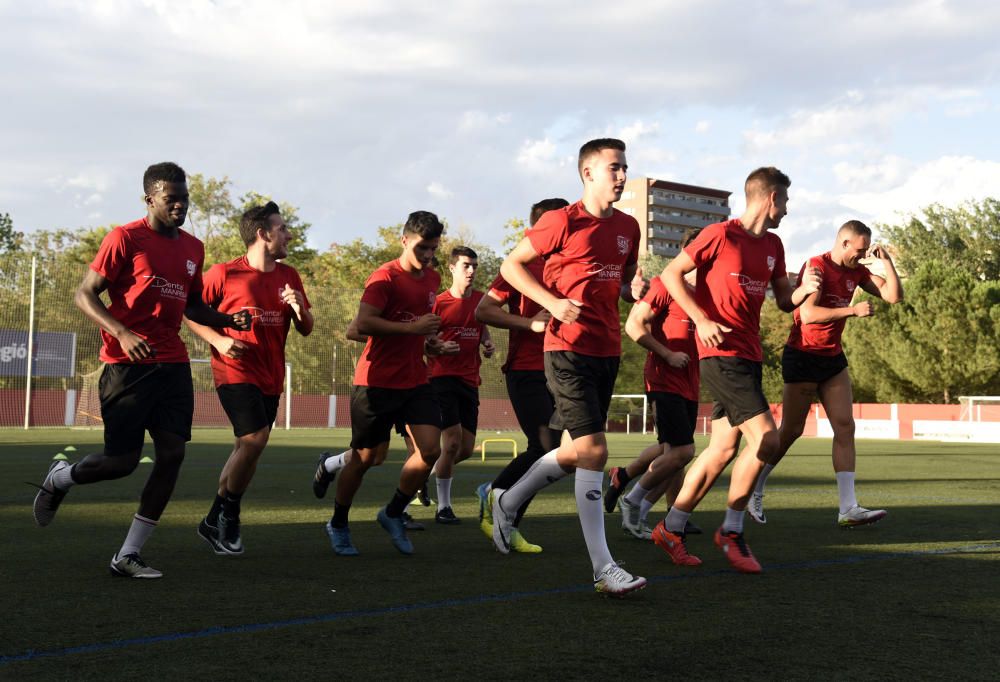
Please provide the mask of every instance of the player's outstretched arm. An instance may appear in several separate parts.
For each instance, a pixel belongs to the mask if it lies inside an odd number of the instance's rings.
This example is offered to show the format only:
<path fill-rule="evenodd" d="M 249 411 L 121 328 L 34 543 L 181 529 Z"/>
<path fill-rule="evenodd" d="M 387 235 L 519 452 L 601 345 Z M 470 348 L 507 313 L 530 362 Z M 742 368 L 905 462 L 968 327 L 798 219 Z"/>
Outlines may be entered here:
<path fill-rule="evenodd" d="M 553 317 L 564 323 L 572 323 L 578 318 L 582 302 L 558 298 L 539 283 L 525 266 L 536 259 L 538 255 L 529 239 L 524 237 L 510 254 L 506 257 L 501 266 L 501 274 L 506 281 L 523 295 L 533 300 L 550 312 Z"/>
<path fill-rule="evenodd" d="M 382 310 L 362 301 L 359 305 L 358 313 L 356 317 L 356 326 L 358 334 L 365 336 L 387 336 L 413 334 L 426 336 L 437 332 L 440 326 L 441 317 L 430 312 L 409 322 L 386 320 L 381 316 Z"/>
<path fill-rule="evenodd" d="M 698 305 L 689 291 L 684 279 L 685 275 L 696 268 L 696 264 L 687 252 L 681 251 L 667 266 L 660 276 L 669 294 L 688 315 L 690 320 L 695 323 L 698 336 L 701 341 L 706 347 L 714 348 L 720 345 L 724 339 L 724 334 L 732 330 L 728 327 L 709 319 L 703 309 Z"/>
<path fill-rule="evenodd" d="M 93 270 L 88 269 L 87 273 L 76 291 L 74 298 L 75 304 L 94 322 L 106 332 L 116 338 L 124 351 L 132 362 L 149 358 L 155 355 L 155 350 L 142 338 L 135 334 L 119 321 L 112 316 L 100 298 L 100 293 L 106 290 L 110 283 L 107 279 Z"/>
<path fill-rule="evenodd" d="M 690 359 L 686 353 L 678 353 L 672 351 L 653 337 L 651 325 L 656 313 L 648 303 L 640 300 L 631 309 L 625 325 L 625 330 L 629 337 L 639 345 L 649 351 L 655 354 L 667 362 L 670 366 L 679 368 L 686 366 Z"/>

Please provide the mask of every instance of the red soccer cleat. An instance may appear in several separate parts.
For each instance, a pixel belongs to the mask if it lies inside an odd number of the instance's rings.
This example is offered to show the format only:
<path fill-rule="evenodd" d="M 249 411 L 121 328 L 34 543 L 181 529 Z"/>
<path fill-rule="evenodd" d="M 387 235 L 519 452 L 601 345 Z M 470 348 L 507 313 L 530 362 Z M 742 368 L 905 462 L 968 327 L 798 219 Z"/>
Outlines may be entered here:
<path fill-rule="evenodd" d="M 661 521 L 654 529 L 652 535 L 653 542 L 669 555 L 674 564 L 688 566 L 697 566 L 703 562 L 697 557 L 690 555 L 686 548 L 685 533 L 674 533 L 666 529 L 665 522 Z"/>
<path fill-rule="evenodd" d="M 723 532 L 721 526 L 716 532 L 714 538 L 715 543 L 724 553 L 732 566 L 738 571 L 743 573 L 758 574 L 763 570 L 753 555 L 745 541 L 742 533 L 730 532 Z"/>

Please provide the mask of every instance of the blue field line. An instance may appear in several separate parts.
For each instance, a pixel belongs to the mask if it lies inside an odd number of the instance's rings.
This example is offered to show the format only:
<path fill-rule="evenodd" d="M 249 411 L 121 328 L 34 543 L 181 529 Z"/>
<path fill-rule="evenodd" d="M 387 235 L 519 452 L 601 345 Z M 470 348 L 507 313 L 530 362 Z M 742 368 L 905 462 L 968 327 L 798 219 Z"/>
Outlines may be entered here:
<path fill-rule="evenodd" d="M 80 654 L 94 653 L 160 643 L 206 638 L 221 635 L 251 633 L 299 626 L 453 607 L 471 606 L 494 602 L 510 602 L 537 597 L 593 591 L 593 585 L 589 583 L 549 589 L 498 594 L 491 594 L 403 605 L 345 611 L 278 621 L 230 626 L 218 626 L 190 632 L 180 632 L 109 641 L 51 650 L 31 650 L 16 654 L 0 655 L 0 665 L 46 658 L 56 658 Z M 767 564 L 766 572 L 819 568 L 901 558 L 977 553 L 1000 549 L 1000 541 L 980 544 L 930 550 L 905 551 Z M 733 575 L 731 568 L 680 574 L 655 576 L 648 579 L 651 584 L 691 580 Z"/>

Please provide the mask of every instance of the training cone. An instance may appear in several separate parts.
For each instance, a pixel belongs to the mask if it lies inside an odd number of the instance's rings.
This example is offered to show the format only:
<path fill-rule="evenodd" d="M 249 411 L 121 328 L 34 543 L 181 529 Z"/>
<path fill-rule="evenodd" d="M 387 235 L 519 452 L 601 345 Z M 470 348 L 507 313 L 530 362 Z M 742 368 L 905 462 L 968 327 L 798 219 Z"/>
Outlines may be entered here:
<path fill-rule="evenodd" d="M 55 455 L 52 459 L 55 460 L 64 461 L 68 461 L 68 458 L 64 453 L 60 452 Z"/>
<path fill-rule="evenodd" d="M 73 446 L 71 445 L 64 448 L 64 451 L 71 452 L 76 451 L 76 448 Z"/>
<path fill-rule="evenodd" d="M 142 464 L 149 464 L 153 463 L 153 459 L 148 456 L 145 456 L 140 459 L 139 463 Z"/>

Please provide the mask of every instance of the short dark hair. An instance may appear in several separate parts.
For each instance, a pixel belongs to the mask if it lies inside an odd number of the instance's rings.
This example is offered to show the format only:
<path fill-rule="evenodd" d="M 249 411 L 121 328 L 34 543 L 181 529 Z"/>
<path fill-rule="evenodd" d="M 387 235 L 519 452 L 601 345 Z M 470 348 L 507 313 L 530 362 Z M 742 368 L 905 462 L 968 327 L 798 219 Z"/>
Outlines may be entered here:
<path fill-rule="evenodd" d="M 534 226 L 544 213 L 553 210 L 557 210 L 565 207 L 570 204 L 567 200 L 560 198 L 551 198 L 542 200 L 536 203 L 531 207 L 530 216 L 530 226 Z"/>
<path fill-rule="evenodd" d="M 858 220 L 849 220 L 842 225 L 838 230 L 838 234 L 847 231 L 857 236 L 866 236 L 870 238 L 872 235 L 872 230 L 864 223 Z"/>
<path fill-rule="evenodd" d="M 768 195 L 779 187 L 782 187 L 786 189 L 790 187 L 791 181 L 788 176 L 775 167 L 760 167 L 750 173 L 745 182 L 745 194 L 747 199 L 755 198 Z"/>
<path fill-rule="evenodd" d="M 613 138 L 599 138 L 586 142 L 580 149 L 578 159 L 578 171 L 582 179 L 582 170 L 586 162 L 589 158 L 605 149 L 614 149 L 622 152 L 626 151 L 626 145 L 622 140 Z"/>
<path fill-rule="evenodd" d="M 681 249 L 685 248 L 691 243 L 699 236 L 703 229 L 704 228 L 692 228 L 685 233 L 680 244 Z"/>
<path fill-rule="evenodd" d="M 257 238 L 257 230 L 264 230 L 266 233 L 270 228 L 269 217 L 273 215 L 280 215 L 280 207 L 273 201 L 269 201 L 263 206 L 258 206 L 252 207 L 244 212 L 241 217 L 239 229 L 241 237 L 245 245 L 249 246 L 255 242 Z"/>
<path fill-rule="evenodd" d="M 458 262 L 458 259 L 463 256 L 472 259 L 478 260 L 478 256 L 476 252 L 469 247 L 462 245 L 453 248 L 450 255 L 449 263 L 453 265 Z"/>
<path fill-rule="evenodd" d="M 181 183 L 186 181 L 186 173 L 180 166 L 172 162 L 162 162 L 149 166 L 146 170 L 143 176 L 143 186 L 144 194 L 149 195 L 154 191 L 157 183 L 162 182 Z"/>
<path fill-rule="evenodd" d="M 435 214 L 427 211 L 416 211 L 409 214 L 403 229 L 403 233 L 417 235 L 424 239 L 432 239 L 440 237 L 444 230 L 444 226 Z"/>

